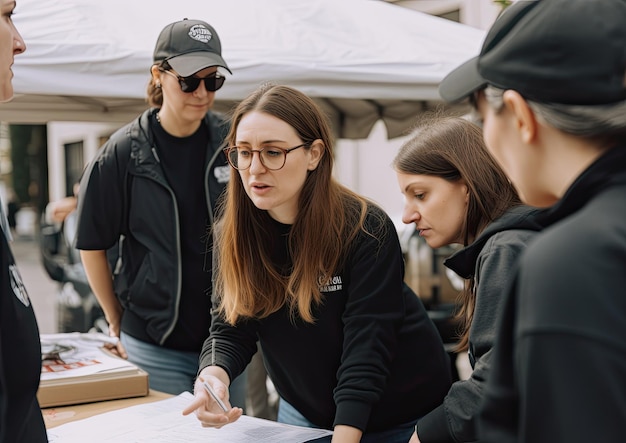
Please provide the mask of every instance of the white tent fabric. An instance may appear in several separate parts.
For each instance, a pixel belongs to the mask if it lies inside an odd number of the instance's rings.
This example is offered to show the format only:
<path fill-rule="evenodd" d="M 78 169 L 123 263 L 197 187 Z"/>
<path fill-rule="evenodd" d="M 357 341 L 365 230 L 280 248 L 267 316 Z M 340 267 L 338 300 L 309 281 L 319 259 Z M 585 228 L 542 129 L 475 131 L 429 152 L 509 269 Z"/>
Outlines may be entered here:
<path fill-rule="evenodd" d="M 38 123 L 52 121 L 129 121 L 146 107 L 145 96 L 154 45 L 159 32 L 166 24 L 186 17 L 205 20 L 215 27 L 222 41 L 223 55 L 233 72 L 217 95 L 216 109 L 225 111 L 265 81 L 291 85 L 316 98 L 328 112 L 339 137 L 354 139 L 366 138 L 375 122 L 380 119 L 386 123 L 389 138 L 401 135 L 420 111 L 440 103 L 436 87 L 446 73 L 478 52 L 484 35 L 483 31 L 385 2 L 373 0 L 175 0 L 19 0 L 14 21 L 26 41 L 27 51 L 14 59 L 16 99 L 0 106 L 0 121 Z"/>

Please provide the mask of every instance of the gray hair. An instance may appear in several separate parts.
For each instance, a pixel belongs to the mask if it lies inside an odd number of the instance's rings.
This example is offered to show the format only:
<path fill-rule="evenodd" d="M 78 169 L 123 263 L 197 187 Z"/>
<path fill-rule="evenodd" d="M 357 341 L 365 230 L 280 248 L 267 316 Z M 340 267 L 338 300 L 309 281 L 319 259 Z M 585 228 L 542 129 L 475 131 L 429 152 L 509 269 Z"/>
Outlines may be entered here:
<path fill-rule="evenodd" d="M 545 123 L 565 133 L 580 137 L 592 139 L 604 139 L 608 141 L 624 140 L 626 136 L 626 101 L 608 104 L 586 106 L 582 105 L 572 105 L 553 103 L 543 103 L 530 100 L 526 100 L 533 112 Z M 504 90 L 488 85 L 485 91 L 485 97 L 488 103 L 496 112 L 500 112 L 504 106 L 503 99 Z"/>

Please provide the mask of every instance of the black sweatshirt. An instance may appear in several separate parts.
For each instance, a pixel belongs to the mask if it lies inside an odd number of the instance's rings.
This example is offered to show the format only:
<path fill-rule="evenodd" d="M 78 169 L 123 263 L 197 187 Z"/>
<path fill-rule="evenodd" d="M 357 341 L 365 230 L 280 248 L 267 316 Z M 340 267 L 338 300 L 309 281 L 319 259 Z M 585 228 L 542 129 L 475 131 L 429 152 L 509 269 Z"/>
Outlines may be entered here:
<path fill-rule="evenodd" d="M 522 255 L 506 305 L 499 335 L 494 351 L 494 360 L 486 391 L 484 408 L 479 423 L 481 441 L 504 443 L 593 442 L 612 443 L 623 442 L 625 438 L 626 408 L 626 145 L 609 150 L 577 178 L 558 203 L 538 215 L 537 220 L 545 227 Z"/>
<path fill-rule="evenodd" d="M 234 329 L 217 316 L 213 318 L 210 337 L 206 341 L 201 357 L 200 369 L 212 364 L 224 368 L 232 379 L 242 372 L 256 350 L 256 339 L 260 340 L 268 372 L 280 396 L 293 406 L 310 421 L 322 428 L 331 429 L 336 425 L 346 425 L 373 432 L 389 429 L 415 420 L 441 402 L 451 383 L 449 360 L 437 331 L 420 300 L 403 282 L 404 265 L 400 246 L 393 223 L 379 208 L 371 207 L 365 224 L 370 232 L 386 231 L 386 235 L 378 240 L 362 232 L 353 243 L 341 269 L 319 286 L 325 299 L 322 305 L 314 309 L 315 324 L 307 324 L 300 320 L 291 321 L 286 307 L 264 319 L 241 322 Z M 286 243 L 290 226 L 274 222 L 275 236 L 282 239 L 275 253 L 277 269 L 288 269 L 289 260 Z"/>

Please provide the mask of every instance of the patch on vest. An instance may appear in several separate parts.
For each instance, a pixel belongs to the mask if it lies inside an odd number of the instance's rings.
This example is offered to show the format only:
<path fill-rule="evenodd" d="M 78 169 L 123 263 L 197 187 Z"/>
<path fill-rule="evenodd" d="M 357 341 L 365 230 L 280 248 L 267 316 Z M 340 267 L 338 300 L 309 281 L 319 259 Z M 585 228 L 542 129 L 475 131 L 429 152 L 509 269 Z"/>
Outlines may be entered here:
<path fill-rule="evenodd" d="M 11 263 L 9 266 L 9 271 L 11 287 L 15 295 L 24 305 L 28 307 L 30 305 L 30 301 L 26 289 L 24 285 L 20 274 L 16 265 Z"/>
<path fill-rule="evenodd" d="M 219 183 L 226 183 L 229 181 L 230 175 L 230 171 L 231 167 L 228 165 L 224 166 L 219 166 L 214 168 L 214 175 L 218 182 Z"/>

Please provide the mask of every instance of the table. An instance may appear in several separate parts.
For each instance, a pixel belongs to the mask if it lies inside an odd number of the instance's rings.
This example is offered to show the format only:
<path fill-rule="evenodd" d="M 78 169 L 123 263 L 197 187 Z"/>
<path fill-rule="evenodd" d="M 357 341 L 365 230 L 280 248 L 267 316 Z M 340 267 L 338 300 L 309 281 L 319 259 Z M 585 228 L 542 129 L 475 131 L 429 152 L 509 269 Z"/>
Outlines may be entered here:
<path fill-rule="evenodd" d="M 141 397 L 113 400 L 82 404 L 58 407 L 44 408 L 42 411 L 46 428 L 49 429 L 70 422 L 90 417 L 99 414 L 140 404 L 153 402 L 172 397 L 172 395 L 158 391 L 150 390 L 147 396 Z"/>

